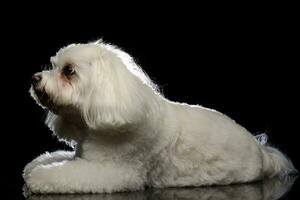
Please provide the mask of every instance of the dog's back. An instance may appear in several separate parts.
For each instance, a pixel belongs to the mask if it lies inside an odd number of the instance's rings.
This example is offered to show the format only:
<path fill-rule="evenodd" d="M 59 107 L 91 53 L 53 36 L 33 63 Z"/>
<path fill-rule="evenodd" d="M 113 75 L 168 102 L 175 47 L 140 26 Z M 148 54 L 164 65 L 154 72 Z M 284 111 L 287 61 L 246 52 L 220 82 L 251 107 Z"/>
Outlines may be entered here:
<path fill-rule="evenodd" d="M 154 185 L 160 186 L 186 186 L 191 185 L 195 186 L 202 185 L 219 185 L 242 182 L 249 182 L 261 179 L 266 176 L 273 176 L 290 172 L 294 169 L 289 161 L 277 150 L 273 148 L 264 146 L 251 134 L 247 130 L 225 115 L 213 110 L 197 106 L 192 106 L 185 104 L 179 104 L 168 102 L 169 112 L 167 117 L 172 125 L 170 129 L 165 129 L 165 131 L 171 131 L 173 136 L 168 147 L 162 152 L 160 161 L 162 164 L 158 166 L 159 170 L 155 169 L 154 172 L 159 171 L 161 176 L 153 175 L 154 179 Z"/>

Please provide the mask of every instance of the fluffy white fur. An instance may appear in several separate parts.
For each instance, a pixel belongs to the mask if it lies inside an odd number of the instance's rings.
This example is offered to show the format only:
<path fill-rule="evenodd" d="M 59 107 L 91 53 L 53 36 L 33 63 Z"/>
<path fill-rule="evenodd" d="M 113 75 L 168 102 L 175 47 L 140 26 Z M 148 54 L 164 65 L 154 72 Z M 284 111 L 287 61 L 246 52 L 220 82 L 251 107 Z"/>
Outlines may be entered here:
<path fill-rule="evenodd" d="M 51 58 L 52 69 L 39 73 L 41 80 L 31 88 L 31 94 L 41 106 L 49 110 L 46 123 L 59 138 L 74 147 L 75 152 L 68 152 L 60 151 L 42 154 L 26 166 L 24 170 L 24 178 L 29 191 L 36 193 L 97 193 L 140 190 L 146 187 L 167 187 L 217 185 L 248 182 L 274 176 L 287 174 L 295 170 L 291 162 L 280 152 L 274 148 L 264 144 L 266 137 L 262 136 L 255 138 L 245 129 L 226 116 L 214 110 L 195 105 L 171 102 L 162 96 L 148 77 L 135 63 L 129 55 L 114 46 L 100 42 L 84 44 L 73 44 L 59 50 L 57 54 Z M 75 73 L 70 76 L 66 77 L 63 72 L 66 66 L 71 66 Z"/>

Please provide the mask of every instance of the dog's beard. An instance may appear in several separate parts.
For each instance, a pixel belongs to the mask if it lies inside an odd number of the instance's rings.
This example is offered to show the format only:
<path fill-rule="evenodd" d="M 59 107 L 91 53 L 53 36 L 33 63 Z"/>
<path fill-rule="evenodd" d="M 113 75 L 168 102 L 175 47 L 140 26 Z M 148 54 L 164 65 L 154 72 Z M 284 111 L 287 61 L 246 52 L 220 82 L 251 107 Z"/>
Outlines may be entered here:
<path fill-rule="evenodd" d="M 41 107 L 50 111 L 56 114 L 59 112 L 61 106 L 54 102 L 50 95 L 43 89 L 36 89 L 33 87 L 31 87 L 30 90 L 31 95 L 35 100 Z"/>

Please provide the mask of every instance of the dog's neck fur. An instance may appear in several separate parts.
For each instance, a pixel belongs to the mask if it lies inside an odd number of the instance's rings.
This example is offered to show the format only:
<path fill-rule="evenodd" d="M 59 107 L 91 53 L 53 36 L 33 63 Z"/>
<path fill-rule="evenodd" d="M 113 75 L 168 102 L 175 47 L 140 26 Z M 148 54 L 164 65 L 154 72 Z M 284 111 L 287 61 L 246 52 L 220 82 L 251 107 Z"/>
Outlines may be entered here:
<path fill-rule="evenodd" d="M 76 151 L 76 156 L 82 158 L 90 160 L 98 160 L 100 161 L 112 159 L 126 159 L 128 157 L 132 157 L 132 154 L 136 154 L 137 159 L 147 159 L 142 157 L 147 154 L 144 152 L 135 152 L 135 149 L 145 149 L 145 151 L 151 151 L 152 147 L 139 141 L 150 141 L 149 144 L 158 144 L 161 142 L 150 142 L 154 140 L 160 140 L 156 133 L 160 130 L 153 130 L 151 127 L 158 121 L 163 124 L 163 113 L 165 113 L 164 107 L 157 108 L 157 107 L 153 105 L 152 110 L 145 114 L 146 120 L 141 120 L 137 122 L 134 122 L 117 126 L 114 124 L 106 124 L 96 129 L 89 128 L 80 114 L 72 112 L 66 112 L 56 115 L 56 119 L 52 124 L 54 128 L 51 128 L 57 136 L 69 144 L 73 145 Z M 161 113 L 161 118 L 153 117 L 151 113 Z M 90 154 L 90 148 L 98 150 L 93 152 L 99 152 L 96 154 L 94 153 Z M 163 98 L 159 98 L 158 101 L 163 101 Z"/>

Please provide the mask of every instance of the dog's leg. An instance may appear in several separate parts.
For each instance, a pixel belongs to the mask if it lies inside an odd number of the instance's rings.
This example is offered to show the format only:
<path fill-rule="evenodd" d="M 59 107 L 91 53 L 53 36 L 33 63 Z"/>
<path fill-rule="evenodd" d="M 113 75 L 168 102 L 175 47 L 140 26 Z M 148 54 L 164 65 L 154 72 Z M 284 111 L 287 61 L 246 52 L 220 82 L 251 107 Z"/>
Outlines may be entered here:
<path fill-rule="evenodd" d="M 28 176 L 35 167 L 42 165 L 48 165 L 55 162 L 60 162 L 64 160 L 72 160 L 74 157 L 75 152 L 63 151 L 58 151 L 50 153 L 47 152 L 39 156 L 26 165 L 23 171 L 23 176 L 25 180 L 26 180 Z"/>
<path fill-rule="evenodd" d="M 123 163 L 96 163 L 77 158 L 75 160 L 58 162 L 47 165 L 41 165 L 37 167 L 31 172 L 26 180 L 26 185 L 30 192 L 37 193 L 98 193 L 133 190 L 138 190 L 143 189 L 145 181 L 145 177 L 141 171 L 133 164 L 128 165 Z"/>

